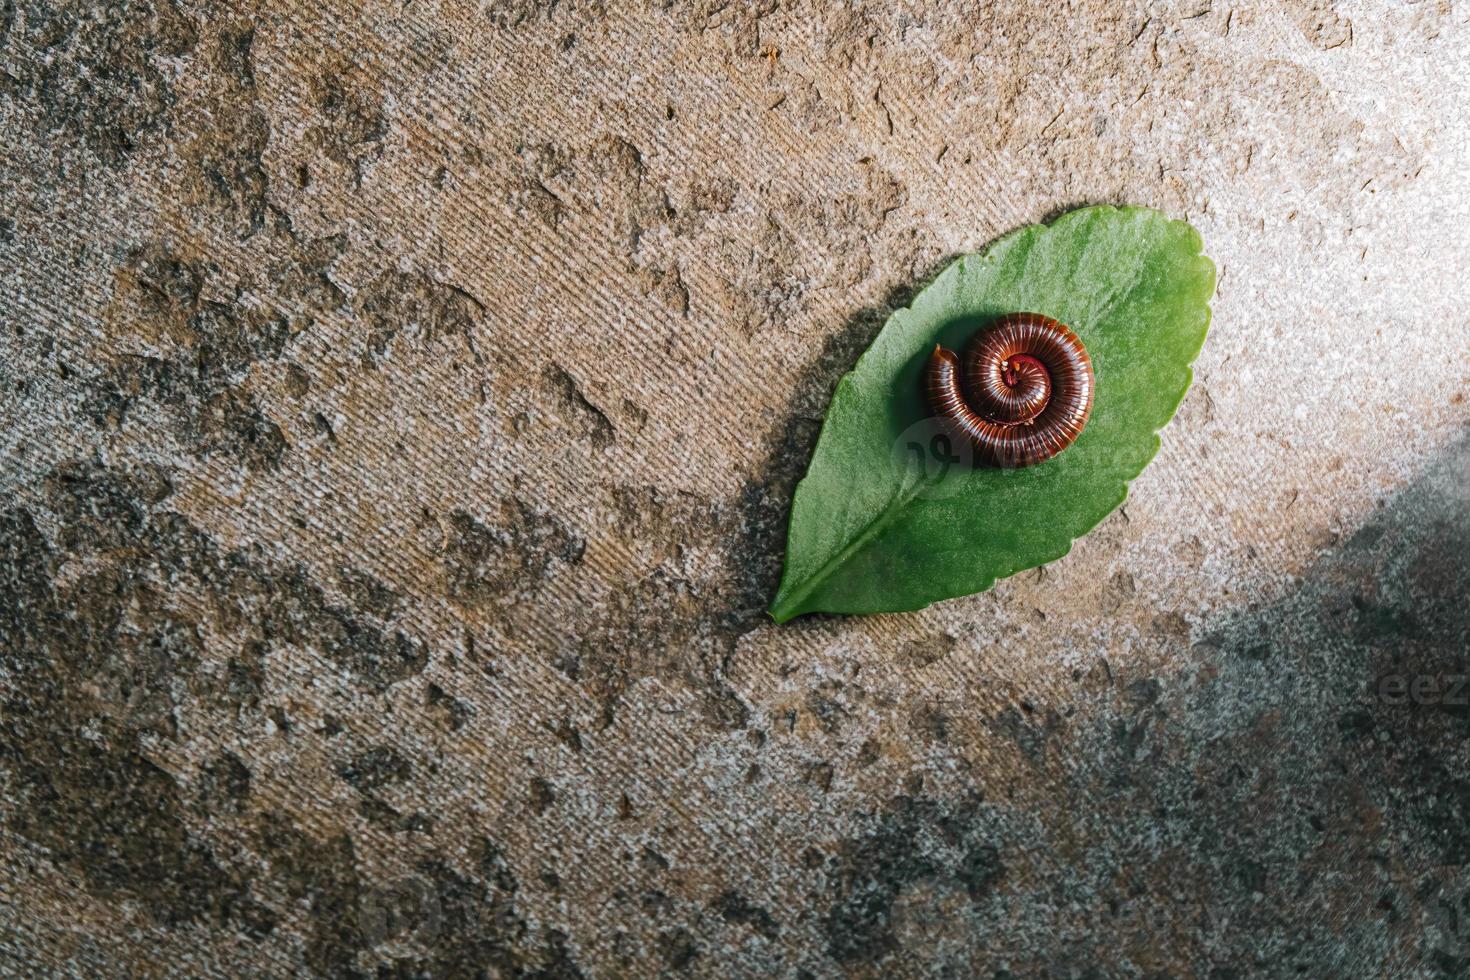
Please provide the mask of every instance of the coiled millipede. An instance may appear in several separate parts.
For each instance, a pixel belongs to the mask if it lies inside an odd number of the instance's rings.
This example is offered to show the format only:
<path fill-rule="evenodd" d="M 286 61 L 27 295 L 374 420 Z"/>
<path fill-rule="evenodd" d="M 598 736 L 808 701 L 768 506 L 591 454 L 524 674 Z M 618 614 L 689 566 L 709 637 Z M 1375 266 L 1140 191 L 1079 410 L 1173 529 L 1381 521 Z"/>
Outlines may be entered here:
<path fill-rule="evenodd" d="M 1058 321 L 1036 313 L 1010 313 L 975 335 L 965 350 L 963 369 L 958 354 L 937 345 L 926 366 L 924 385 L 933 412 L 974 445 L 977 463 L 1006 467 L 1025 467 L 1048 460 L 1072 444 L 1084 427 L 1091 410 L 1095 386 L 1091 361 L 1077 334 Z"/>

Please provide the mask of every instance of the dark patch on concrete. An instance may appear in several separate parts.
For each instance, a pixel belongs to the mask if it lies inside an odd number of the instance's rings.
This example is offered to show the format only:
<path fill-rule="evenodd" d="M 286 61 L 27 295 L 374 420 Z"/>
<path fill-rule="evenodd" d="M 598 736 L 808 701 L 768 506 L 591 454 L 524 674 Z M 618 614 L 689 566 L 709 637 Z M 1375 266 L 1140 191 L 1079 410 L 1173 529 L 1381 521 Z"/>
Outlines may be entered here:
<path fill-rule="evenodd" d="M 475 713 L 474 708 L 468 703 L 449 694 L 439 684 L 431 683 L 426 687 L 426 704 L 436 712 L 450 731 L 457 731 L 464 727 Z"/>
<path fill-rule="evenodd" d="M 305 904 L 310 911 L 305 955 L 307 966 L 319 975 L 402 977 L 477 975 L 488 970 L 495 975 L 555 978 L 581 977 L 567 946 L 565 935 L 555 929 L 533 930 L 515 906 L 519 885 L 495 843 L 483 841 L 475 870 L 464 874 L 439 857 L 422 858 L 402 877 L 376 882 L 365 879 L 358 869 L 355 848 L 345 833 L 318 840 L 295 827 L 285 817 L 266 815 L 257 834 L 259 850 L 270 861 L 271 881 L 289 905 Z"/>
<path fill-rule="evenodd" d="M 322 122 L 308 131 L 308 138 L 324 156 L 351 173 L 354 186 L 360 186 L 367 166 L 381 154 L 383 141 L 389 130 L 380 95 L 370 89 L 359 68 L 338 54 L 311 83 L 310 98 Z"/>
<path fill-rule="evenodd" d="M 561 186 L 570 172 L 571 159 L 563 149 L 553 143 L 544 142 L 517 146 L 516 151 L 517 165 L 515 175 L 509 185 L 509 203 L 519 217 L 534 219 L 552 229 L 556 229 L 571 209 L 562 194 L 552 188 Z"/>
<path fill-rule="evenodd" d="M 498 522 L 488 524 L 461 510 L 448 515 L 448 538 L 441 560 L 445 571 L 447 592 L 452 598 L 468 606 L 499 609 L 527 601 L 562 567 L 581 563 L 586 542 L 555 517 L 515 497 L 502 503 Z"/>
<path fill-rule="evenodd" d="M 616 427 L 607 413 L 588 398 L 585 392 L 573 376 L 560 366 L 553 364 L 545 370 L 544 381 L 560 414 L 569 425 L 574 435 L 590 442 L 594 448 L 601 449 L 612 444 L 616 436 Z"/>
<path fill-rule="evenodd" d="M 800 305 L 814 278 L 803 266 L 803 242 L 777 211 L 771 211 L 760 220 L 758 239 L 747 249 L 729 245 L 720 263 L 730 270 L 728 288 L 721 297 L 721 305 L 732 308 L 746 335 L 752 337 L 760 331 L 790 320 L 800 313 Z"/>
<path fill-rule="evenodd" d="M 106 471 L 97 464 L 78 462 L 61 466 L 51 472 L 44 483 L 48 501 L 60 525 L 59 542 L 66 552 L 72 554 L 92 549 L 120 549 L 132 544 L 145 530 L 149 508 L 167 499 L 172 494 L 172 486 L 166 474 L 157 468 L 147 467 L 116 473 Z"/>
<path fill-rule="evenodd" d="M 639 283 L 644 294 L 654 298 L 668 311 L 682 317 L 687 316 L 690 308 L 690 294 L 686 283 L 678 267 L 674 265 L 665 267 L 643 269 L 639 275 Z"/>
<path fill-rule="evenodd" d="M 671 868 L 670 862 L 655 849 L 649 846 L 644 846 L 638 858 L 639 865 L 646 873 L 657 873 L 667 871 Z"/>
<path fill-rule="evenodd" d="M 678 215 L 663 180 L 651 173 L 638 146 L 622 136 L 609 133 L 585 145 L 571 149 L 547 141 L 516 146 L 516 158 L 507 183 L 507 202 L 518 214 L 556 230 L 571 213 L 594 216 L 628 269 L 645 282 L 644 292 L 658 294 L 672 308 L 687 306 L 687 290 L 676 267 L 642 268 L 639 261 L 642 241 L 649 233 L 678 223 Z"/>
<path fill-rule="evenodd" d="M 629 686 L 647 675 L 683 682 L 699 695 L 701 715 L 717 728 L 743 728 L 750 712 L 724 678 L 739 637 L 759 624 L 758 610 L 742 603 L 741 566 L 728 555 L 727 544 L 733 509 L 697 496 L 648 488 L 617 488 L 611 495 L 619 526 L 630 548 L 642 551 L 651 569 L 637 580 L 588 605 L 586 620 L 567 636 L 556 663 L 569 676 L 586 684 L 604 705 L 603 725 L 611 724 L 617 706 Z M 702 553 L 716 561 L 691 567 L 691 557 Z"/>
<path fill-rule="evenodd" d="M 181 610 L 171 608 L 157 582 L 150 582 L 141 559 L 105 567 L 62 586 L 54 582 L 62 559 L 27 510 L 11 509 L 0 515 L 0 658 L 3 670 L 0 746 L 18 802 L 8 817 L 9 830 L 45 849 L 52 863 L 75 870 L 89 893 L 107 899 L 132 898 L 163 924 L 229 920 L 250 905 L 244 887 L 220 867 L 206 847 L 191 838 L 182 817 L 183 797 L 174 778 L 139 752 L 139 735 L 173 736 L 175 699 L 185 693 L 199 656 L 197 628 Z M 118 485 L 91 497 L 99 505 L 90 526 L 98 529 L 105 546 L 126 547 L 144 520 L 140 509 L 122 505 L 128 492 Z M 57 493 L 63 506 L 86 501 L 73 473 Z M 238 791 L 238 778 L 225 781 Z"/>
<path fill-rule="evenodd" d="M 687 970 L 699 955 L 701 951 L 695 942 L 693 934 L 685 927 L 677 927 L 660 933 L 657 941 L 665 962 L 671 970 L 682 972 Z"/>
<path fill-rule="evenodd" d="M 220 73 L 232 83 L 244 89 L 253 89 L 255 85 L 254 60 L 253 50 L 256 37 L 256 28 L 253 22 L 221 27 L 218 37 L 218 52 L 215 63 Z"/>
<path fill-rule="evenodd" d="M 925 882 L 952 882 L 964 888 L 974 899 L 988 895 L 1005 876 L 1005 865 L 997 845 L 984 833 L 979 815 L 984 804 L 974 797 L 951 804 L 901 795 L 871 820 L 871 827 L 862 835 L 842 842 L 836 866 L 829 874 L 834 899 L 824 922 L 829 954 L 840 963 L 874 962 L 900 949 L 900 941 L 894 930 L 895 901 L 910 887 Z"/>
<path fill-rule="evenodd" d="M 526 178 L 515 184 L 510 194 L 510 203 L 520 218 L 533 218 L 553 229 L 557 227 L 569 211 L 566 202 L 544 184 L 537 180 Z"/>
<path fill-rule="evenodd" d="M 404 814 L 375 795 L 366 795 L 359 802 L 358 811 L 365 821 L 379 830 L 395 834 L 417 833 L 428 834 L 433 832 L 435 825 L 434 819 L 418 811 Z"/>
<path fill-rule="evenodd" d="M 357 954 L 364 944 L 362 910 L 369 892 L 359 876 L 355 849 L 350 837 L 343 832 L 320 840 L 297 828 L 288 817 L 266 813 L 258 823 L 255 846 L 268 865 L 272 889 L 278 891 L 289 905 L 304 905 L 309 911 L 305 948 L 305 964 L 320 976 L 345 976 L 357 973 Z"/>
<path fill-rule="evenodd" d="M 338 774 L 356 789 L 365 793 L 389 785 L 401 782 L 408 778 L 413 770 L 397 749 L 390 745 L 377 745 L 359 754 L 338 769 Z"/>
<path fill-rule="evenodd" d="M 580 730 L 567 718 L 563 717 L 555 725 L 549 725 L 556 738 L 574 752 L 579 753 L 583 751 L 584 745 Z"/>
<path fill-rule="evenodd" d="M 929 742 L 946 742 L 949 736 L 951 721 L 949 713 L 939 704 L 925 703 L 913 711 L 910 716 L 910 729 L 920 738 Z"/>
<path fill-rule="evenodd" d="M 105 676 L 116 670 L 117 692 L 128 707 L 131 727 L 147 724 L 168 735 L 172 728 L 172 700 L 190 693 L 242 707 L 255 705 L 264 680 L 263 661 L 271 648 L 286 644 L 310 648 L 352 672 L 364 684 L 375 691 L 422 670 L 428 658 L 424 643 L 358 612 L 333 603 L 301 568 L 278 566 L 245 549 L 225 550 L 181 515 L 160 508 L 172 489 L 163 473 L 146 467 L 121 472 L 93 463 L 75 463 L 57 468 L 46 480 L 45 516 L 65 554 L 76 560 L 96 559 L 89 572 L 49 598 L 68 627 L 44 644 L 60 660 L 93 663 L 84 674 Z M 215 617 L 214 629 L 223 631 L 239 646 L 221 675 L 192 676 L 201 656 L 201 640 L 185 597 L 205 601 Z M 36 526 L 28 511 L 18 511 L 17 520 Z"/>
<path fill-rule="evenodd" d="M 337 576 L 339 586 L 353 606 L 380 619 L 389 619 L 400 611 L 404 605 L 406 597 L 369 573 L 346 566 L 338 567 Z"/>
<path fill-rule="evenodd" d="M 836 773 L 835 768 L 830 762 L 820 759 L 800 764 L 801 781 L 813 787 L 820 792 L 826 793 L 831 790 Z"/>
<path fill-rule="evenodd" d="M 940 661 L 954 650 L 957 642 L 955 637 L 947 633 L 936 633 L 925 637 L 909 640 L 902 644 L 898 650 L 897 659 L 901 665 L 914 669 L 922 669 Z"/>
<path fill-rule="evenodd" d="M 715 1 L 686 4 L 665 4 L 676 23 L 687 31 L 696 34 L 708 32 L 720 35 L 727 40 L 735 54 L 743 58 L 754 58 L 760 55 L 760 20 L 778 10 L 778 0 L 748 0 L 738 3 L 728 3 Z"/>
<path fill-rule="evenodd" d="M 435 914 L 433 952 L 421 960 L 401 965 L 395 976 L 451 976 L 465 970 L 489 970 L 498 975 L 568 978 L 581 976 L 567 949 L 565 936 L 554 929 L 536 937 L 514 907 L 515 882 L 512 878 L 509 889 L 501 887 L 493 880 L 479 881 L 457 872 L 441 861 L 429 860 L 418 864 L 415 876 L 428 884 L 429 906 Z"/>
<path fill-rule="evenodd" d="M 5 5 L 4 44 L 6 67 L 1 90 L 27 104 L 35 122 L 38 143 L 54 145 L 63 152 L 81 150 L 111 167 L 117 167 L 150 138 L 168 129 L 174 100 L 172 74 L 167 61 L 190 52 L 198 41 L 194 23 L 174 0 L 124 0 L 99 6 L 82 0 L 22 0 Z"/>
<path fill-rule="evenodd" d="M 1136 591 L 1135 581 L 1132 575 L 1125 570 L 1118 570 L 1110 576 L 1103 588 L 1100 603 L 1101 610 L 1106 614 L 1113 614 L 1126 605 L 1131 605 Z"/>
<path fill-rule="evenodd" d="M 739 195 L 739 185 L 732 179 L 726 176 L 711 176 L 702 178 L 696 177 L 688 192 L 688 205 L 690 210 L 703 213 L 726 213 L 731 209 Z"/>
<path fill-rule="evenodd" d="M 233 579 L 231 595 L 238 604 L 242 599 L 256 606 L 265 617 L 260 624 L 262 642 L 273 644 L 286 643 L 313 649 L 353 674 L 358 681 L 374 691 L 382 691 L 394 683 L 422 672 L 428 660 L 428 649 L 422 641 L 388 625 L 381 626 L 356 611 L 336 605 L 327 599 L 323 590 L 302 569 L 263 566 L 236 551 L 224 557 L 222 571 Z"/>
<path fill-rule="evenodd" d="M 268 208 L 268 227 L 272 233 L 274 242 L 273 254 L 266 264 L 265 280 L 275 300 L 278 313 L 287 317 L 294 335 L 309 328 L 318 314 L 342 308 L 347 297 L 331 276 L 333 264 L 347 251 L 347 237 L 341 233 L 311 239 L 298 232 L 288 215 L 274 208 Z"/>
<path fill-rule="evenodd" d="M 365 367 L 376 367 L 400 344 L 408 345 L 407 349 L 424 351 L 445 338 L 457 337 L 478 364 L 482 365 L 474 340 L 473 329 L 484 313 L 484 306 L 467 292 L 455 286 L 441 283 L 426 275 L 396 271 L 385 271 L 361 291 L 354 303 L 358 317 L 366 331 L 363 363 Z"/>
<path fill-rule="evenodd" d="M 376 796 L 363 796 L 357 805 L 357 813 L 362 814 L 362 818 L 378 830 L 389 833 L 434 833 L 434 818 L 416 810 L 411 813 L 402 813 Z"/>
<path fill-rule="evenodd" d="M 701 712 L 708 722 L 720 728 L 742 728 L 748 717 L 748 709 L 723 679 L 727 659 L 733 652 L 736 635 L 711 615 L 700 599 L 706 587 L 717 591 L 718 585 L 695 584 L 661 568 L 625 591 L 620 591 L 595 607 L 592 620 L 558 662 L 567 675 L 586 684 L 604 705 L 603 725 L 610 724 L 622 696 L 636 680 L 650 675 L 684 682 L 700 696 Z"/>
<path fill-rule="evenodd" d="M 542 777 L 537 776 L 531 779 L 528 795 L 528 801 L 531 811 L 539 816 L 545 813 L 554 803 L 556 799 L 555 789 L 549 781 Z"/>
<path fill-rule="evenodd" d="M 270 247 L 273 253 L 267 272 L 272 293 L 264 304 L 246 304 L 241 286 L 232 286 L 228 302 L 205 297 L 207 289 L 217 286 L 221 270 L 208 261 L 183 258 L 163 245 L 149 244 L 132 249 L 120 270 L 113 307 L 126 332 L 142 338 L 161 355 L 123 355 L 85 384 L 84 409 L 97 426 L 120 427 L 142 405 L 152 406 L 176 420 L 173 428 L 188 449 L 201 456 L 223 455 L 254 471 L 277 466 L 289 448 L 281 428 L 262 411 L 250 389 L 250 376 L 258 367 L 279 363 L 294 337 L 312 325 L 316 314 L 341 305 L 344 296 L 330 278 L 330 267 L 346 246 L 341 236 L 302 240 L 285 216 L 272 211 Z"/>
<path fill-rule="evenodd" d="M 193 161 L 201 176 L 209 205 L 232 223 L 240 237 L 249 237 L 261 229 L 266 219 L 269 179 L 261 160 L 272 134 L 267 116 L 260 110 L 230 111 L 222 107 L 218 131 L 212 135 Z"/>
<path fill-rule="evenodd" d="M 489 0 L 478 9 L 493 28 L 502 31 L 512 31 L 543 19 L 550 18 L 560 4 L 556 2 L 546 3 L 535 0 Z M 595 3 L 587 6 L 601 6 Z M 580 4 L 569 4 L 574 7 Z"/>
<path fill-rule="evenodd" d="M 841 686 L 839 682 L 828 682 L 820 688 L 809 691 L 805 700 L 806 709 L 821 730 L 828 735 L 840 734 L 844 722 L 851 716 L 852 712 L 837 694 Z"/>
<path fill-rule="evenodd" d="M 227 750 L 223 750 L 201 769 L 195 789 L 196 802 L 208 812 L 219 814 L 237 812 L 249 797 L 251 788 L 251 773 L 239 756 Z"/>
<path fill-rule="evenodd" d="M 203 105 L 209 122 L 185 153 L 190 167 L 195 199 L 228 222 L 239 237 L 247 238 L 264 228 L 268 211 L 269 178 L 262 158 L 271 137 L 271 122 L 256 100 L 253 46 L 256 32 L 253 23 L 225 24 L 218 26 L 209 44 L 201 46 L 200 57 L 212 71 L 206 75 L 211 87 Z"/>
<path fill-rule="evenodd" d="M 11 829 L 46 849 L 52 863 L 77 869 L 89 894 L 108 900 L 131 899 L 141 902 L 155 920 L 171 926 L 200 921 L 228 921 L 245 895 L 242 885 L 224 872 L 207 849 L 191 839 L 181 817 L 182 802 L 177 784 L 169 775 L 134 750 L 88 744 L 70 733 L 41 730 L 61 718 L 29 712 L 12 703 L 8 707 L 4 738 L 11 750 L 20 753 L 23 767 L 16 784 L 26 802 L 24 811 L 12 816 Z M 72 717 L 72 725 L 85 724 L 85 717 Z"/>
<path fill-rule="evenodd" d="M 203 456 L 223 454 L 254 470 L 276 466 L 288 448 L 281 428 L 264 415 L 243 382 L 254 364 L 279 359 L 294 333 L 287 318 L 270 310 L 202 299 L 204 286 L 216 271 L 200 262 L 185 261 L 156 244 L 134 249 L 120 273 L 119 299 L 131 330 L 170 350 L 166 357 L 124 355 L 88 384 L 85 409 L 96 424 L 106 427 L 120 426 L 141 401 L 165 408 L 178 417 L 181 435 L 193 451 Z"/>
<path fill-rule="evenodd" d="M 244 709 L 254 710 L 259 707 L 265 684 L 264 660 L 269 648 L 262 640 L 251 640 L 242 645 L 237 653 L 228 660 L 221 695 L 225 703 L 237 705 Z"/>
<path fill-rule="evenodd" d="M 1152 631 L 1163 640 L 1171 644 L 1187 644 L 1191 636 L 1191 628 L 1189 622 L 1179 612 L 1165 612 L 1154 618 L 1152 625 Z"/>
<path fill-rule="evenodd" d="M 775 919 L 766 908 L 752 902 L 738 891 L 728 890 L 720 895 L 714 904 L 714 910 L 727 922 L 746 926 L 759 935 L 769 940 L 774 940 L 780 931 Z"/>
<path fill-rule="evenodd" d="M 332 444 L 337 444 L 337 429 L 332 428 L 332 425 L 320 411 L 312 411 L 312 428 L 324 439 Z"/>
<path fill-rule="evenodd" d="M 278 465 L 288 448 L 288 444 L 279 426 L 264 415 L 252 397 L 235 388 L 229 388 L 218 392 L 207 399 L 189 421 L 188 429 L 194 436 L 194 450 L 205 458 L 218 453 L 236 458 L 248 469 L 257 470 L 272 468 Z"/>
<path fill-rule="evenodd" d="M 642 238 L 650 230 L 671 221 L 676 216 L 664 186 L 649 176 L 640 148 L 620 136 L 608 135 L 595 142 L 586 152 L 595 184 L 601 188 L 599 212 L 611 221 L 613 238 L 630 258 L 638 252 Z"/>
<path fill-rule="evenodd" d="M 189 342 L 196 363 L 199 380 L 204 383 L 221 383 L 236 379 L 255 362 L 279 358 L 291 336 L 287 321 L 282 315 L 256 314 L 217 302 L 204 302 L 188 318 Z"/>

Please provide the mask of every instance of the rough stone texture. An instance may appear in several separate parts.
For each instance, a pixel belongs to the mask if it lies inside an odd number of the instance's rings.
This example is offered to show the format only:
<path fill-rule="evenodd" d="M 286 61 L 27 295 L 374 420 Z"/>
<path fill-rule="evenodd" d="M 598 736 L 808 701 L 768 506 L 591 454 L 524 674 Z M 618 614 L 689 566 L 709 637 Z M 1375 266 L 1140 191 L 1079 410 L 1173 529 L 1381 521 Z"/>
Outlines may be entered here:
<path fill-rule="evenodd" d="M 2 0 L 0 26 L 0 972 L 507 976 L 1452 976 L 1470 971 L 1470 690 L 1469 442 L 1470 15 L 1449 0 L 1126 3 L 450 2 L 227 4 L 196 0 Z M 1091 201 L 1151 203 L 1197 224 L 1222 271 L 1213 329 L 1188 400 L 1126 506 L 1056 564 L 918 614 L 772 624 L 762 615 L 778 574 L 785 515 L 832 386 L 893 308 L 948 260 L 1015 226 Z"/>

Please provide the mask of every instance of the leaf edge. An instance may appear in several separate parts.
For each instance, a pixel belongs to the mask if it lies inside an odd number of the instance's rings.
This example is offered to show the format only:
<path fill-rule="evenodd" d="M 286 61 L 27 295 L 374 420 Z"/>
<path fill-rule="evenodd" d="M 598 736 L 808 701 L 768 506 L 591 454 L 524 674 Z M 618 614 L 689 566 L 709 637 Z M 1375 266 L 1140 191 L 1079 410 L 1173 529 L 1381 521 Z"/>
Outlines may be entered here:
<path fill-rule="evenodd" d="M 801 616 L 816 613 L 839 615 L 880 615 L 920 611 L 937 603 L 990 591 L 997 581 L 1062 559 L 1071 552 L 1077 541 L 1093 530 L 1127 500 L 1133 484 L 1162 449 L 1162 433 L 1174 419 L 1195 378 L 1193 366 L 1203 347 L 1213 323 L 1213 302 L 1218 281 L 1218 266 L 1204 251 L 1203 235 L 1186 220 L 1169 216 L 1165 211 L 1146 205 L 1095 204 L 1067 211 L 1051 221 L 1024 225 L 1001 234 L 976 251 L 960 255 L 918 290 L 908 304 L 892 311 L 851 368 L 836 381 L 806 471 L 793 490 L 783 553 L 783 572 L 777 591 L 766 611 L 776 624 L 783 624 Z M 1208 288 L 1203 291 L 1204 322 L 1200 326 L 1198 343 L 1184 363 L 1184 380 L 1171 404 L 1166 422 L 1152 432 L 1154 444 L 1134 475 L 1122 481 L 1118 499 L 1102 511 L 1098 519 L 1074 535 L 1056 555 L 990 578 L 982 587 L 934 597 L 920 604 L 869 612 L 808 607 L 803 604 L 817 588 L 802 589 L 793 608 L 780 608 L 793 591 L 788 589 L 789 556 L 796 501 L 810 474 L 811 462 L 820 450 L 831 422 L 832 405 L 841 389 L 856 375 L 881 335 L 895 318 L 911 312 L 923 296 L 951 272 L 961 276 L 970 261 L 987 259 L 991 253 L 1011 239 L 1028 234 L 1043 234 L 1097 212 L 1147 211 L 1163 217 L 1168 225 L 1182 225 L 1193 237 L 1194 259 L 1203 265 L 1199 271 L 1208 275 Z M 828 576 L 811 579 L 818 584 Z"/>

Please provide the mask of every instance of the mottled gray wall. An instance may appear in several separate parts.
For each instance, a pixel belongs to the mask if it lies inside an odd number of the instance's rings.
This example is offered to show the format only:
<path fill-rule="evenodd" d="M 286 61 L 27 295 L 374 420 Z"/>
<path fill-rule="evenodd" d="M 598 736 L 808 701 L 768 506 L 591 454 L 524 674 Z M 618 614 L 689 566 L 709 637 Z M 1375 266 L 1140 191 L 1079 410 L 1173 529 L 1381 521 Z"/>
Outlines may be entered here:
<path fill-rule="evenodd" d="M 0 972 L 381 975 L 1439 976 L 1470 971 L 1470 704 L 1428 678 L 1470 671 L 1470 405 L 1470 12 L 1449 0 L 987 4 L 436 2 L 211 3 L 206 0 L 0 0 Z M 1125 507 L 1054 565 L 917 614 L 768 622 L 787 508 L 833 385 L 893 309 L 949 259 L 1017 226 L 1089 201 L 1150 203 L 1197 225 L 1222 272 L 1212 328 L 1190 395 Z"/>

